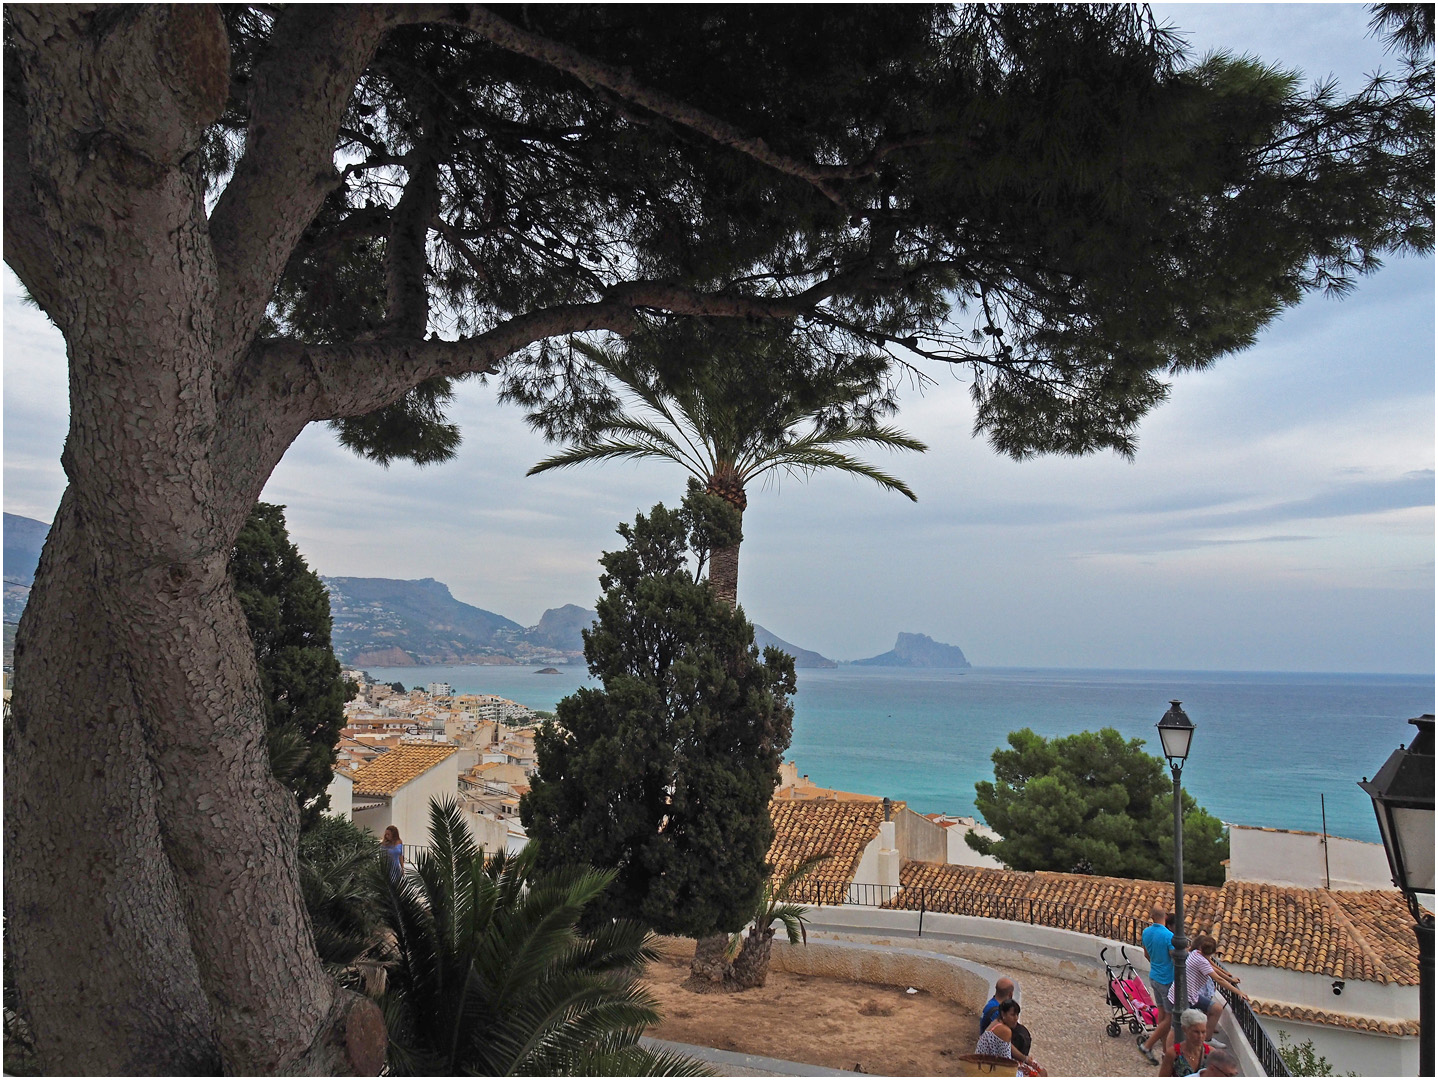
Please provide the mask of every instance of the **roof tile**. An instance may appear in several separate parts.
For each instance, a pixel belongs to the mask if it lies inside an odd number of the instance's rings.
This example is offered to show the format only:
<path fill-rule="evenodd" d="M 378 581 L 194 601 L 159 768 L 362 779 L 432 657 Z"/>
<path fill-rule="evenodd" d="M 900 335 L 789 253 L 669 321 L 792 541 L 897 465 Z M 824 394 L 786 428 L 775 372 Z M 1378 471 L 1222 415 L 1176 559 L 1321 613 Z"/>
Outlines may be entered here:
<path fill-rule="evenodd" d="M 406 784 L 457 752 L 458 747 L 450 745 L 424 744 L 406 744 L 399 745 L 362 767 L 353 774 L 354 794 L 368 796 L 391 796 Z"/>
<path fill-rule="evenodd" d="M 807 857 L 825 852 L 834 856 L 814 870 L 804 881 L 809 884 L 845 885 L 852 879 L 865 848 L 878 834 L 883 818 L 881 803 L 831 800 L 801 801 L 775 799 L 769 805 L 775 835 L 766 858 L 779 878 Z"/>
<path fill-rule="evenodd" d="M 1312 1024 L 1333 1026 L 1381 1034 L 1399 1036 L 1417 1036 L 1421 1030 L 1418 1019 L 1400 1021 L 1341 1013 L 1284 1003 L 1250 999 L 1250 1006 L 1255 1013 L 1268 1019 L 1284 1019 Z"/>

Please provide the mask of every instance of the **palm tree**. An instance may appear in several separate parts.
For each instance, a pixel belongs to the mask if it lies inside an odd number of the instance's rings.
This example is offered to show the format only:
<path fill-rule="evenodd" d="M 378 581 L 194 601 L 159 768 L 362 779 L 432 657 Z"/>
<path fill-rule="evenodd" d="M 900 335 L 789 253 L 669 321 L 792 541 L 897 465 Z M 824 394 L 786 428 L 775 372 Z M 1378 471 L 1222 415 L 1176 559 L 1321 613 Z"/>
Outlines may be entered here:
<path fill-rule="evenodd" d="M 776 921 L 783 926 L 792 945 L 807 941 L 805 913 L 809 910 L 802 905 L 791 902 L 792 892 L 799 881 L 833 856 L 829 853 L 819 853 L 802 860 L 777 881 L 772 878 L 766 882 L 756 907 L 755 915 L 747 935 L 735 934 L 730 942 L 730 952 L 734 957 L 732 968 L 732 981 L 741 989 L 763 987 L 767 979 Z"/>
<path fill-rule="evenodd" d="M 636 923 L 619 919 L 583 935 L 576 929 L 585 910 L 612 880 L 612 873 L 577 867 L 536 875 L 531 849 L 513 858 L 501 852 L 487 858 L 471 839 L 456 800 L 431 800 L 431 851 L 419 855 L 410 871 L 397 882 L 381 869 L 375 873 L 384 898 L 383 918 L 394 936 L 396 957 L 382 1001 L 390 1037 L 390 1073 L 416 1075 L 707 1075 L 698 1063 L 678 1055 L 651 1052 L 638 1044 L 644 1028 L 659 1019 L 653 998 L 638 984 L 637 973 L 654 955 L 648 933 Z"/>
<path fill-rule="evenodd" d="M 826 469 L 864 477 L 916 501 L 916 496 L 904 482 L 846 452 L 855 445 L 924 452 L 926 444 L 877 420 L 895 409 L 883 383 L 887 360 L 869 355 L 813 357 L 798 334 L 690 323 L 607 350 L 576 339 L 572 346 L 633 401 L 629 412 L 614 394 L 601 404 L 590 404 L 582 421 L 557 422 L 555 407 L 533 411 L 527 419 L 550 437 L 570 442 L 569 448 L 534 465 L 529 474 L 604 460 L 660 458 L 681 464 L 708 494 L 722 498 L 742 519 L 749 485 L 779 470 L 803 476 Z M 730 543 L 717 544 L 709 556 L 709 582 L 717 597 L 736 605 L 740 532 L 736 526 Z"/>

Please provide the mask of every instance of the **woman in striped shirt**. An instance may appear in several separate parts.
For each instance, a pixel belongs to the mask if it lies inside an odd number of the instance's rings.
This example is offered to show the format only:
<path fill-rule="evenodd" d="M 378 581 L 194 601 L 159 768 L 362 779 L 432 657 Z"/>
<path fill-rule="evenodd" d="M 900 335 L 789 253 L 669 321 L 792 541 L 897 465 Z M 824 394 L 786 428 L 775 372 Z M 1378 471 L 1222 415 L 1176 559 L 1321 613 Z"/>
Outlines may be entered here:
<path fill-rule="evenodd" d="M 1205 1039 L 1211 1042 L 1227 999 L 1216 989 L 1220 984 L 1235 995 L 1247 999 L 1246 995 L 1236 987 L 1239 980 L 1216 969 L 1211 960 L 1217 949 L 1217 940 L 1211 934 L 1201 933 L 1195 937 L 1192 950 L 1188 953 L 1185 964 L 1187 1004 L 1203 1012 L 1207 1018 Z M 1170 1003 L 1174 1001 L 1174 991 L 1171 986 L 1169 994 Z"/>

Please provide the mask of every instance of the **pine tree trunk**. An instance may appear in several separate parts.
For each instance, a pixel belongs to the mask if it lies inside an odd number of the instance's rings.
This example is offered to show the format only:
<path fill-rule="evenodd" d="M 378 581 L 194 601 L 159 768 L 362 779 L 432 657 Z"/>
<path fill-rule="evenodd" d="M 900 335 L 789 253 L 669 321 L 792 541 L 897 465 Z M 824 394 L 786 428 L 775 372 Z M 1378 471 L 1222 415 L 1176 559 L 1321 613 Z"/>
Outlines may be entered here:
<path fill-rule="evenodd" d="M 771 958 L 774 929 L 770 926 L 761 932 L 752 927 L 744 937 L 739 954 L 734 960 L 731 978 L 737 988 L 744 989 L 763 987 L 766 982 Z"/>
<path fill-rule="evenodd" d="M 722 933 L 701 938 L 696 941 L 695 955 L 691 963 L 691 974 L 717 984 L 728 982 L 730 976 L 731 964 L 727 957 L 729 935 Z"/>
<path fill-rule="evenodd" d="M 268 770 L 261 684 L 246 624 L 227 574 L 230 546 L 292 433 L 233 404 L 218 377 L 236 358 L 215 355 L 218 274 L 192 149 L 225 93 L 228 49 L 219 15 L 210 7 L 73 9 L 20 6 L 7 10 L 16 47 L 25 60 L 33 189 L 52 239 L 46 262 L 24 265 L 26 279 L 66 335 L 72 417 L 62 460 L 69 482 L 17 633 L 11 723 L 5 733 L 5 892 L 7 970 L 48 1071 L 64 1073 L 250 1073 L 375 1070 L 382 1062 L 383 1026 L 375 1005 L 338 988 L 319 963 L 297 884 L 297 808 Z M 207 89 L 212 98 L 105 97 L 156 85 Z M 83 142 L 73 133 L 93 113 L 106 130 Z"/>

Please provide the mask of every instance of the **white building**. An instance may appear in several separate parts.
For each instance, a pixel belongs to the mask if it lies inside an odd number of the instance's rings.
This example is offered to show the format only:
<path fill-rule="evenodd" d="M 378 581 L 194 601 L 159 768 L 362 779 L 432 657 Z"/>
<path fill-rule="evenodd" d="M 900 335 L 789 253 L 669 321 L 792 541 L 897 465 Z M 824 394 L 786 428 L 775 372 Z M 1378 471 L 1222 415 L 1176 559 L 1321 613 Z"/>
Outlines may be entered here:
<path fill-rule="evenodd" d="M 1304 888 L 1327 888 L 1343 891 L 1381 890 L 1391 888 L 1392 876 L 1383 845 L 1318 833 L 1262 827 L 1229 825 L 1230 855 L 1227 865 L 1227 879 L 1268 883 Z"/>
<path fill-rule="evenodd" d="M 457 797 L 458 775 L 457 747 L 442 745 L 420 745 L 403 743 L 353 773 L 353 798 L 352 821 L 379 837 L 390 824 L 396 826 L 405 845 L 429 845 L 430 798 L 453 799 Z"/>

